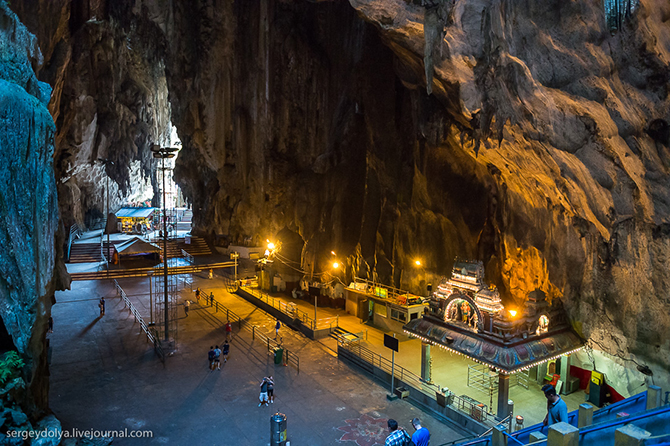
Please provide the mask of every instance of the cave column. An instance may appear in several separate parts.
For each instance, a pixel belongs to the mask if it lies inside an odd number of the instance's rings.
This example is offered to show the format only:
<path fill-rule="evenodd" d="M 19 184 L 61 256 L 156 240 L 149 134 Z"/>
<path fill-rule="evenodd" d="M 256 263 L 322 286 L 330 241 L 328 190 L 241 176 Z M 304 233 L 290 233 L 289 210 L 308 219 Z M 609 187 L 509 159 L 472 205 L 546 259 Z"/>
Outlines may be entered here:
<path fill-rule="evenodd" d="M 421 378 L 427 382 L 432 382 L 431 375 L 432 367 L 431 348 L 430 344 L 422 341 L 421 346 Z"/>
<path fill-rule="evenodd" d="M 498 396 L 497 413 L 497 417 L 502 420 L 508 416 L 510 411 L 510 405 L 508 404 L 509 394 L 509 374 L 499 373 L 498 380 Z"/>

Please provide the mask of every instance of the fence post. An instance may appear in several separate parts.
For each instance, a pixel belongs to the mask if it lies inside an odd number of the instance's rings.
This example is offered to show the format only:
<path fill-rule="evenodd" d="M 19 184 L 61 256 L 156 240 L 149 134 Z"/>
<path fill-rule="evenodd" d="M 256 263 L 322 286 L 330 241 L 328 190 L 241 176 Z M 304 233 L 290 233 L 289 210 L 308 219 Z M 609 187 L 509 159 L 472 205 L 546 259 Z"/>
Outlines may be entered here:
<path fill-rule="evenodd" d="M 255 325 L 252 325 L 252 340 L 255 340 Z"/>
<path fill-rule="evenodd" d="M 579 429 L 565 422 L 561 422 L 553 425 L 549 428 L 547 436 L 547 445 L 556 446 L 570 446 L 579 444 Z"/>
<path fill-rule="evenodd" d="M 226 314 L 227 312 L 226 317 L 227 315 L 227 320 L 229 320 L 229 309 L 226 309 Z"/>

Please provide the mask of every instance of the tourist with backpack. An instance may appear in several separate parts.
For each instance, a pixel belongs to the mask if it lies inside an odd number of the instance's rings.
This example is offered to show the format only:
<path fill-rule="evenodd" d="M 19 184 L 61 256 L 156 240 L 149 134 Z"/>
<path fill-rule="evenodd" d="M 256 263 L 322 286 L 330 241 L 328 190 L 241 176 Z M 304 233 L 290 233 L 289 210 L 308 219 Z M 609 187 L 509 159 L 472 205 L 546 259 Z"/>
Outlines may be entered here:
<path fill-rule="evenodd" d="M 215 354 L 214 347 L 210 345 L 210 349 L 208 353 L 208 359 L 210 371 L 213 371 L 214 369 L 214 360 Z"/>

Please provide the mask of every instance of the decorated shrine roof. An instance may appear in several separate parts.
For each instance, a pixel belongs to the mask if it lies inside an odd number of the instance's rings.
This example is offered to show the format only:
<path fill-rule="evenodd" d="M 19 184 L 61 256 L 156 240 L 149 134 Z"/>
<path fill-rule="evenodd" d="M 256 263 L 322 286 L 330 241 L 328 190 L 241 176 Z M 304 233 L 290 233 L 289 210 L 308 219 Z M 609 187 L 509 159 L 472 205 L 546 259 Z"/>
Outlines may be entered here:
<path fill-rule="evenodd" d="M 450 324 L 429 317 L 412 320 L 403 327 L 405 332 L 421 339 L 425 342 L 441 347 L 453 352 L 467 356 L 475 361 L 495 368 L 499 373 L 512 374 L 546 362 L 562 355 L 571 353 L 584 347 L 583 340 L 569 328 L 543 334 L 539 336 L 530 336 L 525 339 L 516 339 L 509 341 L 498 340 L 493 337 L 466 330 L 462 330 Z"/>

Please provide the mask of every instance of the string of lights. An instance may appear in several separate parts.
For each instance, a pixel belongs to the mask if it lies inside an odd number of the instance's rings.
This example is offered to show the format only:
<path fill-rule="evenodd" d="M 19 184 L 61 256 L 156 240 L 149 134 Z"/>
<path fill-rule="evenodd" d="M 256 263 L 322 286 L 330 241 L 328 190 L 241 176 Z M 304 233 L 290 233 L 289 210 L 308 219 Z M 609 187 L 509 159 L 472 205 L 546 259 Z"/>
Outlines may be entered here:
<path fill-rule="evenodd" d="M 488 366 L 494 369 L 499 373 L 510 375 L 523 371 L 525 371 L 535 366 L 545 363 L 562 356 L 569 355 L 584 348 L 584 345 L 569 351 L 563 352 L 554 356 L 545 358 L 541 360 L 530 363 L 513 370 L 507 370 L 490 363 L 468 355 L 427 338 L 405 329 L 402 331 L 411 336 L 421 339 L 423 342 L 434 345 L 456 354 L 467 357 L 475 362 Z"/>

